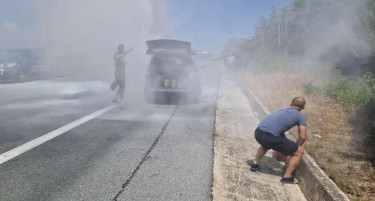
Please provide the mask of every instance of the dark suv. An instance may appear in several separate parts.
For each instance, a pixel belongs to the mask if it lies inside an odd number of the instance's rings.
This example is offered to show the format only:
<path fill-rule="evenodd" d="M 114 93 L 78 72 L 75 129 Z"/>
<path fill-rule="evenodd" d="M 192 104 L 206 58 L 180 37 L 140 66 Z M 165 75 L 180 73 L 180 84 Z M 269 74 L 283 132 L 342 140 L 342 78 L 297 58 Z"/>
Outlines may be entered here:
<path fill-rule="evenodd" d="M 146 41 L 148 47 L 147 54 L 152 55 L 146 76 L 144 91 L 146 102 L 151 103 L 167 100 L 170 96 L 176 96 L 181 100 L 187 100 L 190 102 L 195 102 L 199 100 L 201 89 L 200 77 L 199 72 L 193 58 L 193 53 L 189 42 L 165 39 L 158 40 Z"/>

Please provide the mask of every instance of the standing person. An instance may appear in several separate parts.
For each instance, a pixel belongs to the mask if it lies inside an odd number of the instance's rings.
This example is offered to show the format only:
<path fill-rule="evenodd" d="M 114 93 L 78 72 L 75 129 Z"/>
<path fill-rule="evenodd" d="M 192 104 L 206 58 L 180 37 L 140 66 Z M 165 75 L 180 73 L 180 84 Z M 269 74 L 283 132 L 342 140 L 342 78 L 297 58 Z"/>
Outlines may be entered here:
<path fill-rule="evenodd" d="M 119 87 L 113 100 L 113 102 L 120 104 L 121 109 L 123 106 L 123 99 L 125 87 L 125 55 L 126 55 L 133 51 L 133 49 L 131 48 L 125 51 L 125 48 L 123 44 L 120 44 L 119 43 L 117 52 L 114 54 L 115 68 L 115 81 Z"/>
<path fill-rule="evenodd" d="M 261 121 L 255 131 L 255 138 L 261 146 L 258 149 L 255 158 L 250 166 L 251 171 L 255 172 L 259 170 L 259 163 L 268 150 L 272 149 L 279 152 L 285 156 L 289 156 L 286 162 L 285 171 L 280 182 L 287 184 L 298 184 L 298 180 L 292 175 L 302 159 L 304 151 L 302 146 L 307 138 L 307 122 L 305 117 L 300 112 L 305 106 L 305 99 L 301 97 L 295 97 L 292 101 L 290 107 L 279 110 L 271 114 Z M 298 134 L 299 136 L 296 142 L 294 142 L 285 137 L 284 133 L 295 126 L 298 126 Z"/>

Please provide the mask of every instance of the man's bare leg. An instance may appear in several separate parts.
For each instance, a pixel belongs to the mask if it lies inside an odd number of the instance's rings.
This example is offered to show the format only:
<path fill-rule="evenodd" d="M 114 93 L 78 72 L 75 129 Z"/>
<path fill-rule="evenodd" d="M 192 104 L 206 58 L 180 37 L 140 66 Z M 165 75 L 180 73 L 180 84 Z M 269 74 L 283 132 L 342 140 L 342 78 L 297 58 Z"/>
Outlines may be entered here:
<path fill-rule="evenodd" d="M 123 101 L 124 93 L 124 89 L 120 90 L 119 88 L 119 90 L 118 99 L 119 97 L 118 102 L 120 106 L 120 108 L 123 108 Z"/>
<path fill-rule="evenodd" d="M 303 154 L 304 150 L 302 146 L 299 146 L 296 152 L 292 154 L 286 164 L 286 168 L 285 172 L 283 176 L 285 178 L 291 178 L 294 171 L 298 166 L 302 159 Z"/>
<path fill-rule="evenodd" d="M 120 95 L 120 89 L 117 89 L 115 96 L 113 100 L 113 102 L 118 103 L 119 103 L 120 99 L 119 101 Z"/>
<path fill-rule="evenodd" d="M 284 166 L 282 170 L 282 171 L 283 176 L 287 168 L 289 161 L 289 160 L 291 157 L 292 156 L 287 156 L 286 160 L 284 162 Z"/>
<path fill-rule="evenodd" d="M 260 146 L 257 151 L 255 158 L 253 161 L 253 164 L 258 165 L 260 161 L 264 156 L 267 152 L 268 150 L 261 146 Z"/>

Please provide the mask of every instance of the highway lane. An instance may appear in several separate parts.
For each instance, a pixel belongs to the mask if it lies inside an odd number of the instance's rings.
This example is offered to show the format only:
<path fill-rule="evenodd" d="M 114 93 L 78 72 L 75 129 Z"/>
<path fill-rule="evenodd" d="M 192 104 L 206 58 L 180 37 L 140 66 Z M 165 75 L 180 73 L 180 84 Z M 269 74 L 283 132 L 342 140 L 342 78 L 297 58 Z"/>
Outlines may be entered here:
<path fill-rule="evenodd" d="M 0 115 L 0 154 L 33 139 L 82 117 L 107 105 L 111 104 L 111 93 L 108 89 L 108 81 L 73 78 L 65 78 L 67 79 L 50 80 L 46 80 L 30 82 L 0 85 Z"/>
<path fill-rule="evenodd" d="M 210 200 L 212 173 L 212 137 L 214 130 L 214 117 L 216 101 L 217 79 L 217 64 L 202 70 L 203 90 L 201 100 L 198 104 L 186 105 L 157 105 L 145 104 L 142 97 L 136 90 L 128 92 L 124 110 L 114 109 L 76 128 L 7 162 L 0 165 L 0 200 L 184 200 Z M 6 107 L 0 107 L 1 114 L 7 110 L 12 114 L 10 104 L 16 110 L 20 104 L 31 114 L 39 113 L 33 118 L 27 115 L 13 114 L 14 118 L 1 124 L 0 144 L 2 153 L 27 141 L 103 107 L 108 105 L 112 94 L 108 91 L 106 82 L 90 81 L 92 84 L 79 84 L 87 87 L 82 90 L 78 90 L 68 97 L 72 98 L 77 102 L 69 104 L 65 100 L 58 104 L 45 104 L 36 108 L 23 105 L 17 101 L 9 101 Z M 32 93 L 32 97 L 39 100 L 43 97 L 60 97 L 59 102 L 67 96 L 57 95 L 44 90 L 39 97 Z M 32 130 L 26 136 L 24 130 Z M 33 119 L 30 123 L 23 123 Z"/>

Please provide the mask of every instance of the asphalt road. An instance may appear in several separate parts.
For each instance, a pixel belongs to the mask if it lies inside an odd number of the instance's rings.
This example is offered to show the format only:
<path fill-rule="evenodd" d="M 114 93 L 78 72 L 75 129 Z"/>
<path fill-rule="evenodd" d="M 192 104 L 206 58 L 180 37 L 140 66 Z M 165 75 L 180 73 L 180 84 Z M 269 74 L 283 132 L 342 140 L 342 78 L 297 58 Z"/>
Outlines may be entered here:
<path fill-rule="evenodd" d="M 0 165 L 0 200 L 159 200 L 211 200 L 214 120 L 215 114 L 219 64 L 212 64 L 201 71 L 203 88 L 200 103 L 181 105 L 161 105 L 145 104 L 139 87 L 128 91 L 126 95 L 125 109 L 115 108 L 75 128 Z M 95 80 L 88 78 L 66 78 L 60 79 L 8 84 L 0 84 L 0 154 L 12 149 L 107 106 L 111 104 L 112 92 L 108 90 L 108 81 Z"/>

